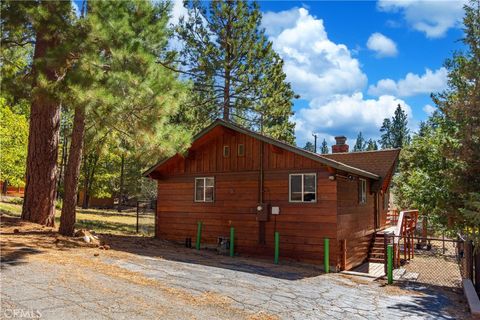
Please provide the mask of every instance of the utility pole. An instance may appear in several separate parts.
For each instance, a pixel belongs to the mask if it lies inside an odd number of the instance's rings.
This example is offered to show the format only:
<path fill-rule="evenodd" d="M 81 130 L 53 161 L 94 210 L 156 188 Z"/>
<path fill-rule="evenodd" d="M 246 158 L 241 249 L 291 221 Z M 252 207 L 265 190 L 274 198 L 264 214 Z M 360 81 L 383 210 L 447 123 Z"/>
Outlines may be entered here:
<path fill-rule="evenodd" d="M 313 138 L 314 136 L 314 152 L 317 153 L 317 134 L 313 133 L 312 134 Z"/>

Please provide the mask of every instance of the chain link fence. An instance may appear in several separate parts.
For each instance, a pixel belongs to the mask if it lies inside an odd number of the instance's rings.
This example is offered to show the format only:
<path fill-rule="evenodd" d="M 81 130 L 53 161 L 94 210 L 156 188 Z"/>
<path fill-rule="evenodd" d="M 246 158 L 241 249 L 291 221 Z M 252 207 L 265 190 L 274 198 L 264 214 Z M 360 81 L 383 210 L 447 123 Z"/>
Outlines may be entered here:
<path fill-rule="evenodd" d="M 427 285 L 448 288 L 462 288 L 462 282 L 465 267 L 464 243 L 461 239 L 436 238 L 408 237 L 391 236 L 390 243 L 395 243 L 394 248 L 394 264 L 396 268 L 394 272 L 394 276 L 395 280 L 401 280 L 410 281 Z"/>
<path fill-rule="evenodd" d="M 156 200 L 138 200 L 136 206 L 136 232 L 140 234 L 147 236 L 155 236 L 156 216 Z"/>

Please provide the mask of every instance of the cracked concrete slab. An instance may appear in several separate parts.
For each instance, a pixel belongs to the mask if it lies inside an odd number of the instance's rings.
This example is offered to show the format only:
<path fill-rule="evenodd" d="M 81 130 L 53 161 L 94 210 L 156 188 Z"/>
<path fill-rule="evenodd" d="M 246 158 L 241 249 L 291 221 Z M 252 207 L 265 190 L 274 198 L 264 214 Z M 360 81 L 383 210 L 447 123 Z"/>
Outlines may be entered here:
<path fill-rule="evenodd" d="M 354 276 L 338 274 L 324 274 L 315 266 L 283 261 L 278 266 L 267 260 L 249 258 L 219 256 L 213 252 L 192 250 L 162 241 L 132 237 L 112 237 L 106 239 L 112 249 L 107 251 L 91 248 L 59 249 L 48 242 L 43 249 L 22 251 L 22 264 L 4 263 L 0 264 L 1 306 L 0 318 L 7 318 L 13 310 L 23 310 L 25 318 L 37 311 L 43 319 L 260 319 L 458 319 L 469 317 L 462 294 L 435 287 L 431 287 L 415 283 L 386 287 L 382 281 L 366 281 Z M 23 238 L 17 235 L 14 241 L 18 242 Z"/>

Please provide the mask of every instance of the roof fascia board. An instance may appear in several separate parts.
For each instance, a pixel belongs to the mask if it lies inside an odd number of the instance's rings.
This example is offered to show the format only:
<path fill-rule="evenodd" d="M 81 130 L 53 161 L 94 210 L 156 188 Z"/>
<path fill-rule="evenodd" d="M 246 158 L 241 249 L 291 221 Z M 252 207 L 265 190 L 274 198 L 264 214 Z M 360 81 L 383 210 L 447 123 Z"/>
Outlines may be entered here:
<path fill-rule="evenodd" d="M 219 124 L 223 126 L 255 138 L 259 140 L 289 151 L 334 168 L 340 170 L 366 177 L 376 180 L 380 180 L 380 176 L 342 163 L 340 162 L 317 155 L 282 142 L 265 136 L 244 128 L 235 125 L 229 122 L 224 121 L 220 119 L 217 119 L 206 128 L 196 135 L 193 139 L 194 142 L 206 134 Z M 175 156 L 176 155 L 160 161 L 142 174 L 146 177 L 158 167 Z"/>

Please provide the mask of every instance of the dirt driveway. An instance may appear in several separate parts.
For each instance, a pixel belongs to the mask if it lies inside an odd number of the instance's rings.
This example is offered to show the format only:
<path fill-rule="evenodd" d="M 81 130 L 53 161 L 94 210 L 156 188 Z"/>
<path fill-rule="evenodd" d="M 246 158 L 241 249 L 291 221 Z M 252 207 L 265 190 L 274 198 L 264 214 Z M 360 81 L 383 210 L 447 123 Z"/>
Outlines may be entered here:
<path fill-rule="evenodd" d="M 3 216 L 1 230 L 1 318 L 83 319 L 351 319 L 459 319 L 467 317 L 466 308 L 461 295 L 436 288 L 385 286 L 381 283 L 357 279 L 338 274 L 323 274 L 313 266 L 292 263 L 278 265 L 256 259 L 219 256 L 212 252 L 192 250 L 158 240 L 137 237 L 103 236 L 103 240 L 111 246 L 110 250 L 86 247 L 59 237 L 54 231 L 31 224 L 22 224 L 17 220 Z"/>

